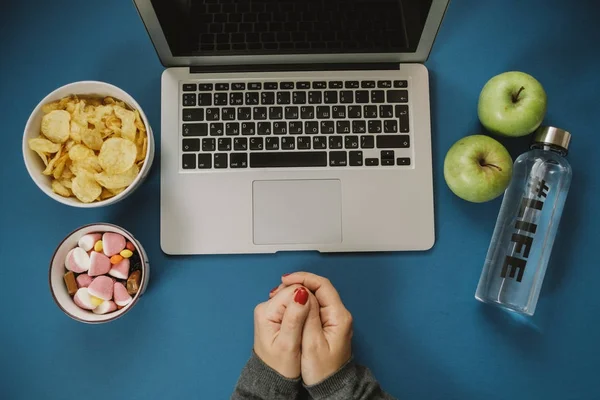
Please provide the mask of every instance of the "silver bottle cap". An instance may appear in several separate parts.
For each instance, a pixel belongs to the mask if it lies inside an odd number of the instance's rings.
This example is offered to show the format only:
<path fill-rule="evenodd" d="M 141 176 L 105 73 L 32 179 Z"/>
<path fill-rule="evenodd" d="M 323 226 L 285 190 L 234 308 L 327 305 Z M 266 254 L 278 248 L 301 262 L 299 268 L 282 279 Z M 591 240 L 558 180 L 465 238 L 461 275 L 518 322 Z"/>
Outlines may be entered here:
<path fill-rule="evenodd" d="M 534 134 L 533 139 L 534 142 L 552 145 L 560 147 L 567 151 L 571 140 L 571 135 L 569 132 L 559 128 L 548 126 L 543 126 L 538 128 Z"/>

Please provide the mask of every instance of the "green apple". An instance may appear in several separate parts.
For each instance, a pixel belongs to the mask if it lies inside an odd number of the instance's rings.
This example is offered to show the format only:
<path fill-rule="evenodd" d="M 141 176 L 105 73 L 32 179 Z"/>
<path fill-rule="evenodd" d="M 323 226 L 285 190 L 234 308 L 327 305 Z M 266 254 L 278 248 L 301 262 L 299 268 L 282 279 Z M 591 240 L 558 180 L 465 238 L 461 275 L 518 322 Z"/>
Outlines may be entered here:
<path fill-rule="evenodd" d="M 501 195 L 509 184 L 512 174 L 512 158 L 504 146 L 493 138 L 482 135 L 472 135 L 461 139 L 450 148 L 445 158 L 444 165 L 444 177 L 449 187 L 458 197 L 471 202 L 479 203 L 489 201 Z"/>
<path fill-rule="evenodd" d="M 541 84 L 532 76 L 522 72 L 512 71 L 500 74 L 490 79 L 483 88 L 480 95 L 478 105 L 478 112 L 479 118 L 484 127 L 493 133 L 506 136 L 515 137 L 528 135 L 537 129 L 543 121 L 547 106 L 547 96 Z"/>

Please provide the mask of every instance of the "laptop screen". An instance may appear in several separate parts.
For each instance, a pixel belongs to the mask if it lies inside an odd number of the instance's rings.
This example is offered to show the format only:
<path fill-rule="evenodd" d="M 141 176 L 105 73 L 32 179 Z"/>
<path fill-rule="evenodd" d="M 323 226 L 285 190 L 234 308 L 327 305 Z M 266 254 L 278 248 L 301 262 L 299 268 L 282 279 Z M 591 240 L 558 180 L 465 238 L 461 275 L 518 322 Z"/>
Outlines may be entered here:
<path fill-rule="evenodd" d="M 433 0 L 150 0 L 173 57 L 256 55 L 373 53 L 416 53 Z"/>

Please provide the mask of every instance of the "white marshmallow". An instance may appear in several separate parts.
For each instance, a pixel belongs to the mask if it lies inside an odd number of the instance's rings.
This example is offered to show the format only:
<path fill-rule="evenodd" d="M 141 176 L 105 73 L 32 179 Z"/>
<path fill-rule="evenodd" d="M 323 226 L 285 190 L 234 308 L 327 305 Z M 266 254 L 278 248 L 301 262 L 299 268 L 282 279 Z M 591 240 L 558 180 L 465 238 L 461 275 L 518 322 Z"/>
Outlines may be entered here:
<path fill-rule="evenodd" d="M 126 239 L 121 235 L 117 233 L 109 232 L 104 233 L 102 238 L 103 246 L 103 250 L 104 254 L 110 257 L 121 252 L 126 246 Z"/>
<path fill-rule="evenodd" d="M 93 303 L 90 295 L 87 288 L 79 288 L 74 297 L 74 302 L 81 308 L 87 310 L 92 310 L 97 307 L 93 304 Z"/>
<path fill-rule="evenodd" d="M 122 307 L 128 305 L 132 300 L 132 298 L 127 291 L 127 290 L 123 284 L 119 282 L 115 282 L 114 285 L 113 297 L 114 301 L 117 305 Z"/>
<path fill-rule="evenodd" d="M 112 266 L 111 270 L 109 271 L 109 275 L 119 279 L 125 280 L 128 278 L 129 274 L 130 263 L 129 259 L 123 259 L 123 260 L 116 264 Z"/>
<path fill-rule="evenodd" d="M 79 247 L 76 247 L 68 252 L 67 256 L 65 260 L 65 267 L 69 270 L 75 273 L 80 273 L 88 271 L 90 267 L 90 257 L 85 250 Z"/>
<path fill-rule="evenodd" d="M 105 301 L 102 303 L 96 308 L 92 311 L 96 314 L 104 314 L 118 310 L 116 304 L 112 301 Z"/>
<path fill-rule="evenodd" d="M 101 234 L 86 234 L 79 239 L 78 243 L 79 247 L 83 248 L 86 252 L 91 250 L 93 249 L 96 242 L 102 238 Z"/>

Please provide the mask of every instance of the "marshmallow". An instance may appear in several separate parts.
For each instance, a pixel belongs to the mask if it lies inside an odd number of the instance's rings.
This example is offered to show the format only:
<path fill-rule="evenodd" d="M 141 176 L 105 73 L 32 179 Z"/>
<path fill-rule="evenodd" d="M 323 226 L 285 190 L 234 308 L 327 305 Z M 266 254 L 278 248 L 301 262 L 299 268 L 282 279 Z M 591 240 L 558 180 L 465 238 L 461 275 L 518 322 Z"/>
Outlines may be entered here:
<path fill-rule="evenodd" d="M 103 234 L 102 241 L 103 251 L 106 256 L 110 257 L 121 252 L 126 246 L 126 240 L 122 235 L 115 233 L 107 232 Z"/>
<path fill-rule="evenodd" d="M 128 278 L 129 274 L 130 263 L 129 259 L 123 259 L 118 263 L 112 266 L 111 270 L 109 271 L 109 275 L 110 275 L 119 279 L 121 279 L 125 280 Z"/>
<path fill-rule="evenodd" d="M 132 300 L 132 298 L 127 291 L 125 287 L 122 283 L 118 282 L 117 281 L 114 285 L 114 302 L 115 302 L 117 306 L 119 306 L 123 307 L 129 304 Z"/>
<path fill-rule="evenodd" d="M 90 257 L 90 265 L 88 273 L 90 276 L 94 276 L 103 275 L 109 272 L 111 268 L 110 258 L 101 253 L 93 251 Z"/>
<path fill-rule="evenodd" d="M 74 301 L 76 305 L 77 305 L 81 308 L 87 310 L 92 310 L 97 307 L 96 306 L 92 300 L 87 288 L 79 288 L 74 297 Z"/>
<path fill-rule="evenodd" d="M 111 278 L 106 276 L 97 276 L 92 282 L 87 289 L 89 294 L 96 297 L 106 301 L 111 300 L 113 295 L 113 286 L 114 284 Z"/>
<path fill-rule="evenodd" d="M 90 284 L 92 282 L 93 278 L 87 274 L 79 274 L 76 279 L 78 287 L 81 288 L 87 288 Z"/>
<path fill-rule="evenodd" d="M 82 248 L 87 252 L 93 249 L 96 242 L 101 239 L 101 234 L 86 234 L 80 238 L 78 242 L 78 246 Z"/>
<path fill-rule="evenodd" d="M 68 252 L 65 261 L 65 265 L 66 269 L 74 272 L 75 273 L 81 273 L 90 270 L 90 258 L 86 251 L 80 247 L 76 247 Z"/>
<path fill-rule="evenodd" d="M 96 314 L 104 314 L 118 310 L 116 304 L 112 301 L 104 301 L 96 308 L 92 311 Z"/>

